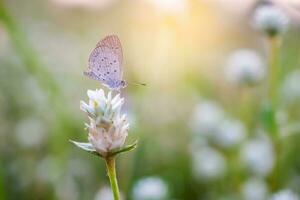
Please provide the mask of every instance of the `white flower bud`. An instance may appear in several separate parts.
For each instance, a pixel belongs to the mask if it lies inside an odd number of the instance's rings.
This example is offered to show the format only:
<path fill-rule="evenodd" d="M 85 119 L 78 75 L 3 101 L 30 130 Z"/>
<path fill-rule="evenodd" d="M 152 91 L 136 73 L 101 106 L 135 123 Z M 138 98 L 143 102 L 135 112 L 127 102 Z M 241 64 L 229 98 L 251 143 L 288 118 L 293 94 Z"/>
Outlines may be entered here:
<path fill-rule="evenodd" d="M 200 149 L 193 151 L 193 169 L 195 173 L 196 176 L 200 178 L 200 180 L 206 181 L 209 180 L 214 180 L 218 178 L 223 177 L 226 171 L 227 166 L 226 161 L 224 157 L 221 153 L 214 149 L 210 147 L 201 147 Z"/>
<path fill-rule="evenodd" d="M 168 188 L 165 182 L 161 179 L 157 177 L 148 177 L 138 181 L 134 186 L 133 191 L 133 199 L 136 200 L 163 200 L 167 199 L 168 193 Z"/>
<path fill-rule="evenodd" d="M 224 120 L 224 121 L 220 123 L 217 133 L 214 135 L 214 139 L 216 143 L 222 147 L 227 148 L 233 147 L 241 143 L 246 137 L 246 130 L 244 126 L 241 121 L 235 120 Z"/>
<path fill-rule="evenodd" d="M 255 51 L 248 49 L 241 49 L 239 50 L 234 52 L 229 58 L 225 67 L 225 77 L 229 83 L 236 85 L 254 85 L 259 83 L 265 76 L 266 70 L 263 62 L 259 56 Z"/>
<path fill-rule="evenodd" d="M 99 190 L 96 194 L 94 200 L 114 200 L 113 194 L 111 188 L 107 186 L 105 186 L 100 189 Z M 123 200 L 124 200 L 123 196 L 124 195 L 120 194 L 120 199 Z"/>
<path fill-rule="evenodd" d="M 300 70 L 295 70 L 287 75 L 287 76 L 283 82 L 281 89 L 282 98 L 286 104 L 291 104 L 300 102 L 300 86 L 299 88 L 300 82 Z"/>
<path fill-rule="evenodd" d="M 266 200 L 268 195 L 268 190 L 266 182 L 263 179 L 259 178 L 251 178 L 245 182 L 242 186 L 242 193 L 245 200 Z"/>
<path fill-rule="evenodd" d="M 286 190 L 282 190 L 276 193 L 272 196 L 270 200 L 299 200 L 299 196 L 295 193 L 292 191 L 288 189 L 284 189 Z"/>
<path fill-rule="evenodd" d="M 197 134 L 207 136 L 211 136 L 216 132 L 217 128 L 220 123 L 224 118 L 224 112 L 222 108 L 217 104 L 213 102 L 207 101 L 205 101 L 200 103 L 200 104 L 196 106 L 192 120 L 191 127 L 194 133 Z"/>
<path fill-rule="evenodd" d="M 16 131 L 16 136 L 17 142 L 19 142 L 23 147 L 28 148 L 34 148 L 38 147 L 42 145 L 46 137 L 47 133 L 47 129 L 43 123 L 42 122 L 42 121 L 37 118 L 31 117 L 29 117 L 22 120 L 18 123 L 17 122 L 15 133 Z"/>
<path fill-rule="evenodd" d="M 281 33 L 285 32 L 287 30 L 289 21 L 288 17 L 278 8 L 273 5 L 265 5 L 258 7 L 255 11 L 253 21 L 253 26 L 259 30 L 264 32 L 270 36 L 274 36 Z"/>
<path fill-rule="evenodd" d="M 273 146 L 269 138 L 265 137 L 259 137 L 249 141 L 242 147 L 241 154 L 241 159 L 244 164 L 250 171 L 256 175 L 261 176 L 267 176 L 272 171 L 274 164 L 275 157 L 274 153 Z"/>
<path fill-rule="evenodd" d="M 121 115 L 121 108 L 124 102 L 124 98 L 121 98 L 119 94 L 113 97 L 110 91 L 106 98 L 105 94 L 103 90 L 97 90 L 93 91 L 88 89 L 89 105 L 82 101 L 80 104 L 80 108 L 88 114 L 91 123 L 87 126 L 89 131 L 88 140 L 99 154 L 103 156 L 106 156 L 108 152 L 121 148 L 124 144 L 126 138 L 128 134 L 129 124 L 126 115 Z"/>

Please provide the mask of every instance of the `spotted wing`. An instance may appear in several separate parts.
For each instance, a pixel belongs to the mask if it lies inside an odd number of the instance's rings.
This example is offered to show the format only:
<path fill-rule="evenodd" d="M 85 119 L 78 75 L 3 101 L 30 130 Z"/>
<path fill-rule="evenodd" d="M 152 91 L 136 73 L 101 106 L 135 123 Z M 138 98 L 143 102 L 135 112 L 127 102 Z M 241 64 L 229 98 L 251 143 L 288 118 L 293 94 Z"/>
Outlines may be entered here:
<path fill-rule="evenodd" d="M 113 87 L 113 83 L 119 80 L 121 80 L 121 76 L 120 65 L 118 58 L 118 55 L 108 47 L 100 46 L 94 49 L 91 54 L 89 58 L 88 71 L 84 74 L 91 78 L 99 81 L 103 84 L 111 88 Z"/>
<path fill-rule="evenodd" d="M 121 76 L 123 75 L 123 68 L 122 70 L 123 64 L 123 57 L 122 46 L 120 41 L 117 35 L 110 35 L 108 36 L 107 36 L 99 42 L 97 43 L 96 47 L 105 48 L 107 48 L 111 50 L 117 55 L 118 59 L 121 69 L 120 68 Z"/>

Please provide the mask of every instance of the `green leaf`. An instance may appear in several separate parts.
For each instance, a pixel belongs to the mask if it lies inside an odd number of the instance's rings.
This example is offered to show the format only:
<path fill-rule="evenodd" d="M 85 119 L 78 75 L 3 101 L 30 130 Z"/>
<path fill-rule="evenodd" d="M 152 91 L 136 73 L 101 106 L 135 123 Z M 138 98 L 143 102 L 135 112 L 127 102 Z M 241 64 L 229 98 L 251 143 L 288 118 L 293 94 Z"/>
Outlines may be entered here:
<path fill-rule="evenodd" d="M 139 142 L 135 141 L 134 143 L 126 146 L 117 150 L 113 151 L 110 155 L 111 156 L 115 156 L 121 153 L 127 152 L 132 150 L 136 148 L 137 147 L 137 143 Z"/>
<path fill-rule="evenodd" d="M 72 144 L 73 142 L 73 144 L 81 149 L 83 149 L 83 150 L 98 156 L 102 157 L 102 155 L 100 155 L 92 145 L 91 143 L 87 143 L 72 141 L 74 140 L 69 140 Z"/>

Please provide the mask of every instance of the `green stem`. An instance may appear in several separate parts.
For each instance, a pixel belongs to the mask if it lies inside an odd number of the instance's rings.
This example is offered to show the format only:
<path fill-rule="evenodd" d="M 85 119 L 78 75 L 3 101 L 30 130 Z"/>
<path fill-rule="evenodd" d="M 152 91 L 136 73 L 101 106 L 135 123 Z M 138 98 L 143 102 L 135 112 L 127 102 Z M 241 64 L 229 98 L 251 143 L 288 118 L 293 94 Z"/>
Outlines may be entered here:
<path fill-rule="evenodd" d="M 270 134 L 274 137 L 279 137 L 278 128 L 275 117 L 278 105 L 278 85 L 280 77 L 280 69 L 279 56 L 280 38 L 274 37 L 270 37 L 272 38 L 268 38 L 269 50 L 268 73 L 267 94 L 268 105 L 267 103 L 264 109 L 265 109 L 264 119 L 266 128 Z"/>
<path fill-rule="evenodd" d="M 281 154 L 282 154 L 281 150 L 282 150 L 280 138 L 280 131 L 278 125 L 276 121 L 276 112 L 278 108 L 278 88 L 280 80 L 280 70 L 281 72 L 280 65 L 279 53 L 280 47 L 280 38 L 276 37 L 272 37 L 270 38 L 269 39 L 269 66 L 268 89 L 268 96 L 271 107 L 272 119 L 271 128 L 269 131 L 273 132 L 272 137 L 273 135 L 273 142 L 275 151 L 275 155 L 277 155 L 277 159 L 272 173 L 270 177 L 271 181 L 271 186 L 273 190 L 279 189 L 279 185 L 281 176 Z"/>
<path fill-rule="evenodd" d="M 279 78 L 280 74 L 279 55 L 279 50 L 280 42 L 279 38 L 275 37 L 271 37 L 273 38 L 269 38 L 269 43 L 270 47 L 269 52 L 269 74 L 268 81 L 269 81 L 268 85 L 268 89 L 269 99 L 274 110 L 277 106 L 277 94 Z"/>
<path fill-rule="evenodd" d="M 110 157 L 105 159 L 106 163 L 107 171 L 110 181 L 112 192 L 113 192 L 114 200 L 120 200 L 120 196 L 119 191 L 117 179 L 115 167 L 115 159 L 114 157 Z"/>

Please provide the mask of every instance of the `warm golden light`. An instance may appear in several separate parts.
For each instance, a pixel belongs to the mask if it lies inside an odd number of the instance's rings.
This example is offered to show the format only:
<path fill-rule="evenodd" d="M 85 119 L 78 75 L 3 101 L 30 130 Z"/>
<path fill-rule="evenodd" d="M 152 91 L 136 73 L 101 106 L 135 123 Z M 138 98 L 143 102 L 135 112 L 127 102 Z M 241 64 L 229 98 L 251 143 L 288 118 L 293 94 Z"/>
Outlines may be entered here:
<path fill-rule="evenodd" d="M 182 12 L 186 9 L 187 4 L 186 0 L 148 0 L 146 1 L 150 3 L 158 9 L 165 12 L 175 13 Z"/>
<path fill-rule="evenodd" d="M 84 8 L 95 9 L 104 8 L 110 5 L 116 1 L 114 0 L 51 0 L 55 3 L 62 6 L 72 8 L 79 8 L 77 7 Z"/>

